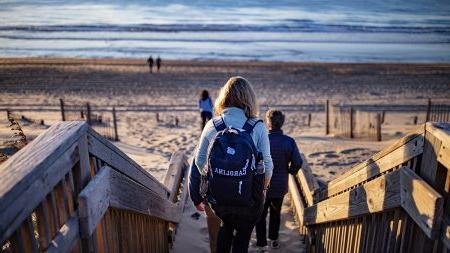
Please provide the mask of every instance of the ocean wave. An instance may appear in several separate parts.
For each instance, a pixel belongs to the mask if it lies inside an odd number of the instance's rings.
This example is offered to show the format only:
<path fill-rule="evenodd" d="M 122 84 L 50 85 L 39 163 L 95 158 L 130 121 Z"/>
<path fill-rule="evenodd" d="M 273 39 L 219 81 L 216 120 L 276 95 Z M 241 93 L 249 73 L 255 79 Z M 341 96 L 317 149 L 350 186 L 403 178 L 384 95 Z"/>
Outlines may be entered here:
<path fill-rule="evenodd" d="M 409 37 L 396 39 L 390 38 L 388 40 L 384 38 L 365 38 L 361 36 L 357 38 L 349 38 L 341 35 L 339 39 L 300 38 L 267 38 L 263 36 L 250 38 L 239 38 L 235 39 L 229 38 L 175 38 L 168 37 L 164 38 L 152 38 L 121 37 L 107 36 L 103 35 L 94 37 L 90 37 L 82 36 L 86 34 L 82 32 L 79 37 L 69 36 L 50 36 L 10 35 L 0 35 L 0 39 L 38 41 L 91 41 L 96 42 L 100 41 L 123 42 L 166 42 L 181 43 L 185 42 L 190 43 L 240 43 L 244 44 L 249 43 L 324 43 L 322 42 L 331 43 L 377 43 L 392 44 L 409 42 L 416 44 L 450 44 L 450 34 L 447 36 L 427 38 L 419 38 L 411 41 Z"/>
<path fill-rule="evenodd" d="M 27 25 L 14 26 L 0 25 L 0 31 L 16 31 L 39 32 L 97 32 L 101 31 L 106 32 L 229 32 L 233 31 L 252 32 L 329 32 L 352 33 L 356 32 L 369 33 L 437 33 L 450 34 L 450 25 L 446 24 L 441 24 L 421 26 L 404 25 L 406 26 L 390 25 L 371 26 L 365 25 L 326 24 L 318 24 L 308 20 L 301 20 L 296 22 L 266 25 L 247 25 L 225 24 L 147 24 L 122 25 L 105 25 L 101 24 L 95 25 L 43 25 L 39 26 Z"/>

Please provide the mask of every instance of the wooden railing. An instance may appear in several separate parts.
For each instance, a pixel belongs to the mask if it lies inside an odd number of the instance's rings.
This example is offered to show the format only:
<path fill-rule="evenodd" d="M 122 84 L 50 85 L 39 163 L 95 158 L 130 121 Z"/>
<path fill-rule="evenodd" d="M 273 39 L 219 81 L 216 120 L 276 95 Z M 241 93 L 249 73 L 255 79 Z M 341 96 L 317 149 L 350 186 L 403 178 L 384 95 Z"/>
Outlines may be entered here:
<path fill-rule="evenodd" d="M 305 175 L 301 175 L 302 169 L 296 177 L 291 176 L 289 180 L 289 189 L 293 208 L 300 226 L 300 232 L 305 235 L 309 252 L 450 252 L 450 124 L 440 123 L 427 123 L 414 132 L 403 138 L 393 145 L 375 155 L 365 162 L 355 166 L 346 173 L 333 180 L 321 189 L 316 188 L 315 179 L 307 168 L 303 170 Z"/>
<path fill-rule="evenodd" d="M 163 184 L 157 180 L 107 140 L 95 132 L 84 122 L 62 122 L 54 125 L 10 158 L 0 166 L 0 240 L 2 251 L 11 252 L 168 252 L 176 225 L 180 221 L 188 190 L 183 183 L 188 166 L 186 156 L 182 153 L 175 153 L 172 157 L 167 175 Z"/>

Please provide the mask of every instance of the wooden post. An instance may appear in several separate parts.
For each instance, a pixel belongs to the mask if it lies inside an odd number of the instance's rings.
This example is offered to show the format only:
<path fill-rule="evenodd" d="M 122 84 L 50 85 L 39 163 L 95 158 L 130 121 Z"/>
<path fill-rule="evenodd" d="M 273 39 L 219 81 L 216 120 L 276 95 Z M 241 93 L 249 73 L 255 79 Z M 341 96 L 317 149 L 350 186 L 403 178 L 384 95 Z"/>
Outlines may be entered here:
<path fill-rule="evenodd" d="M 63 99 L 60 98 L 60 105 L 61 117 L 62 121 L 65 121 L 66 120 L 65 117 L 64 103 Z"/>
<path fill-rule="evenodd" d="M 325 134 L 328 135 L 330 133 L 329 128 L 329 101 L 327 98 L 325 106 Z"/>
<path fill-rule="evenodd" d="M 381 124 L 384 124 L 385 120 L 385 115 L 386 113 L 383 109 L 381 119 Z"/>
<path fill-rule="evenodd" d="M 308 115 L 308 127 L 312 126 L 311 125 L 311 119 L 312 117 L 310 112 Z"/>
<path fill-rule="evenodd" d="M 10 113 L 9 109 L 6 109 L 7 119 L 8 121 L 10 118 Z"/>
<path fill-rule="evenodd" d="M 418 121 L 418 116 L 416 116 L 418 115 L 414 116 L 413 120 L 413 124 L 416 125 L 417 125 Z"/>
<path fill-rule="evenodd" d="M 377 141 L 381 141 L 382 140 L 381 131 L 381 116 L 379 112 L 377 115 L 377 120 L 376 124 L 377 123 L 376 127 Z"/>
<path fill-rule="evenodd" d="M 350 121 L 349 119 L 350 123 L 350 138 L 354 138 L 354 121 L 353 123 L 354 119 L 353 114 L 354 110 L 353 107 L 350 107 Z"/>
<path fill-rule="evenodd" d="M 91 125 L 91 110 L 89 102 L 87 103 L 86 104 L 87 112 L 86 114 L 87 118 L 86 120 L 89 125 Z"/>
<path fill-rule="evenodd" d="M 114 134 L 114 139 L 115 141 L 119 141 L 119 139 L 117 125 L 116 111 L 114 106 L 113 105 L 112 112 L 113 118 Z"/>
<path fill-rule="evenodd" d="M 179 121 L 178 117 L 175 117 L 175 126 L 178 127 L 179 125 Z"/>
<path fill-rule="evenodd" d="M 157 111 L 156 116 L 156 121 L 159 122 L 161 121 L 159 117 L 159 113 Z"/>
<path fill-rule="evenodd" d="M 431 99 L 428 99 L 427 113 L 426 116 L 426 122 L 430 121 L 430 118 L 431 114 L 430 116 L 431 110 Z"/>

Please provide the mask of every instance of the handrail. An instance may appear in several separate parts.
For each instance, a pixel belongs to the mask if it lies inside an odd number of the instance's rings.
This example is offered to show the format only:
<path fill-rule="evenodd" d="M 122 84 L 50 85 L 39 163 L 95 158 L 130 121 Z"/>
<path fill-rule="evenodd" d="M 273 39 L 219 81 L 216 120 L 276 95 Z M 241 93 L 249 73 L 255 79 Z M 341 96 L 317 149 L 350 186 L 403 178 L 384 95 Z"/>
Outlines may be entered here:
<path fill-rule="evenodd" d="M 64 122 L 66 123 L 53 125 L 49 129 L 11 157 L 0 166 L 0 177 L 2 182 L 0 185 L 0 242 L 3 243 L 20 225 L 33 210 L 63 177 L 80 159 L 77 148 L 78 140 L 87 129 L 87 125 L 79 122 Z"/>
<path fill-rule="evenodd" d="M 170 189 L 156 179 L 111 143 L 93 130 L 84 122 L 70 122 L 56 123 L 0 166 L 0 177 L 3 181 L 0 185 L 0 246 L 10 250 L 29 251 L 67 252 L 72 250 L 84 252 L 103 251 L 114 248 L 120 251 L 126 250 L 123 243 L 136 237 L 154 236 L 137 246 L 134 250 L 143 251 L 156 247 L 163 251 L 168 250 L 169 223 L 177 224 L 180 220 L 187 194 L 187 187 L 182 183 L 188 167 L 186 156 L 181 152 L 174 153 L 170 163 L 170 172 L 177 175 Z M 126 231 L 130 227 L 122 225 L 124 221 L 137 226 L 131 233 L 115 231 L 122 230 Z M 181 192 L 180 201 L 175 197 Z M 155 232 L 151 235 L 147 234 L 150 230 Z M 111 230 L 105 228 L 111 226 L 115 228 Z M 122 238 L 117 242 L 117 236 Z"/>
<path fill-rule="evenodd" d="M 331 181 L 317 195 L 317 200 L 320 201 L 345 191 L 377 176 L 384 172 L 392 169 L 423 153 L 424 135 L 424 126 L 421 126 L 415 131 L 404 137 L 389 147 L 379 152 L 366 161 L 357 165 L 353 166 L 350 170 Z"/>
<path fill-rule="evenodd" d="M 367 251 L 374 240 L 383 240 L 377 237 L 387 232 L 378 233 L 388 230 L 391 235 L 397 233 L 397 236 L 389 237 L 389 242 L 381 244 L 381 248 L 397 251 L 401 249 L 409 251 L 413 249 L 416 242 L 409 234 L 414 233 L 417 241 L 423 240 L 420 247 L 426 246 L 428 250 L 436 250 L 443 244 L 450 249 L 450 215 L 448 211 L 444 212 L 444 207 L 448 207 L 450 168 L 450 123 L 426 123 L 417 130 L 403 138 L 394 144 L 378 153 L 368 160 L 355 166 L 347 172 L 329 183 L 314 196 L 314 205 L 310 206 L 307 197 L 301 197 L 299 193 L 305 194 L 304 189 L 308 187 L 307 183 L 297 177 L 290 177 L 289 182 L 289 190 L 293 204 L 294 211 L 301 226 L 306 226 L 308 237 L 309 249 L 314 253 L 319 248 L 323 247 L 325 251 L 333 251 L 347 246 L 353 252 Z M 408 216 L 413 223 L 405 223 Z M 409 226 L 409 231 L 404 230 L 405 226 Z M 434 244 L 433 239 L 440 242 Z"/>

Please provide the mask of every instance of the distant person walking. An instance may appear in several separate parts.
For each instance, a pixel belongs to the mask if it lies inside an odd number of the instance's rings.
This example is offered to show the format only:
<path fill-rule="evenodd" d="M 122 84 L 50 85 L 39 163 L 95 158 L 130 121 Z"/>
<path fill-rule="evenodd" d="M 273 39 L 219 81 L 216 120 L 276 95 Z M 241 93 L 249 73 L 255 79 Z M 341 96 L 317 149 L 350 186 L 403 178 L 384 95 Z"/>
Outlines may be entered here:
<path fill-rule="evenodd" d="M 151 55 L 147 60 L 147 61 L 149 68 L 150 73 L 152 73 L 152 70 L 154 61 Z"/>
<path fill-rule="evenodd" d="M 262 253 L 267 246 L 266 217 L 270 209 L 269 226 L 269 231 L 268 236 L 270 240 L 270 247 L 274 249 L 279 248 L 279 242 L 280 212 L 284 197 L 288 190 L 288 174 L 295 175 L 301 167 L 303 162 L 298 148 L 294 139 L 284 134 L 281 129 L 285 120 L 284 114 L 278 110 L 269 110 L 266 114 L 266 122 L 269 132 L 270 151 L 274 166 L 271 183 L 267 193 L 261 218 L 256 225 L 257 246 Z"/>
<path fill-rule="evenodd" d="M 213 114 L 213 103 L 211 99 L 207 90 L 203 90 L 201 93 L 201 95 L 198 104 L 200 111 L 202 122 L 201 129 L 203 130 L 204 127 L 207 121 L 208 121 L 212 118 Z"/>
<path fill-rule="evenodd" d="M 161 63 L 162 61 L 159 55 L 156 60 L 157 71 L 159 72 L 161 67 Z"/>

